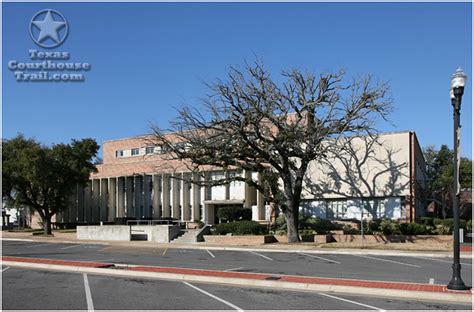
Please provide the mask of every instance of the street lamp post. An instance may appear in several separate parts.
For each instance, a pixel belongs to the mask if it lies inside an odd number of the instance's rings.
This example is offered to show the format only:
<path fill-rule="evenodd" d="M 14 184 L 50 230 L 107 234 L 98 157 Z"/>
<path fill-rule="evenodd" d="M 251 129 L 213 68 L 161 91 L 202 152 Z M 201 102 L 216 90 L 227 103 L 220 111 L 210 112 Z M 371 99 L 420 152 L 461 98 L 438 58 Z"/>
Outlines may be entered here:
<path fill-rule="evenodd" d="M 454 230 L 453 262 L 452 267 L 453 271 L 452 278 L 447 287 L 448 289 L 455 290 L 466 290 L 471 288 L 465 285 L 461 277 L 460 251 L 459 222 L 460 224 L 459 208 L 460 186 L 459 181 L 460 149 L 460 117 L 461 101 L 467 77 L 460 67 L 452 76 L 451 83 L 451 89 L 450 93 L 451 97 L 451 102 L 453 107 L 454 129 L 454 168 L 453 203 L 453 220 Z"/>

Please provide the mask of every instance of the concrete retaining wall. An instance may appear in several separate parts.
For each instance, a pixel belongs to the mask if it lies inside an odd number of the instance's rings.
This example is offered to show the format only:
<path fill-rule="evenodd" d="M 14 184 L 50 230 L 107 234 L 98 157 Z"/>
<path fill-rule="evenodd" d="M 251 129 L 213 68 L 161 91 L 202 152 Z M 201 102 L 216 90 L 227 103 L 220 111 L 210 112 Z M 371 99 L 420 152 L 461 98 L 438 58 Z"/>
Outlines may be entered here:
<path fill-rule="evenodd" d="M 453 239 L 452 235 L 413 235 L 411 236 L 407 235 L 364 235 L 364 243 L 403 243 L 426 244 L 452 243 Z M 325 235 L 314 235 L 314 242 L 319 243 L 329 243 L 333 242 L 344 243 L 361 243 L 361 235 L 335 234 L 329 234 Z M 275 235 L 277 242 L 286 243 L 288 242 L 286 235 Z M 306 238 L 302 236 L 302 241 L 311 242 L 310 236 L 308 234 Z"/>
<path fill-rule="evenodd" d="M 76 238 L 79 240 L 104 240 L 127 241 L 131 241 L 131 236 L 130 227 L 125 225 L 107 225 L 105 226 L 77 226 L 76 233 Z"/>
<path fill-rule="evenodd" d="M 145 225 L 132 226 L 124 225 L 105 225 L 103 226 L 77 226 L 76 238 L 79 240 L 104 240 L 127 241 L 132 241 L 132 236 L 141 235 L 147 235 L 147 241 L 163 243 L 168 243 L 179 234 L 181 228 L 177 225 L 155 225 L 151 226 Z"/>
<path fill-rule="evenodd" d="M 208 243 L 215 244 L 232 245 L 236 246 L 253 245 L 263 244 L 277 242 L 277 241 L 273 235 L 238 235 L 234 236 L 220 235 L 203 235 L 204 241 Z"/>
<path fill-rule="evenodd" d="M 177 225 L 154 225 L 150 226 L 146 225 L 139 225 L 133 226 L 131 228 L 133 234 L 147 234 L 147 240 L 151 242 L 166 243 L 170 242 L 174 238 L 178 235 L 180 231 L 180 227 Z"/>
<path fill-rule="evenodd" d="M 364 235 L 364 243 L 416 243 L 430 244 L 445 243 L 452 243 L 453 239 L 453 235 L 415 235 L 411 236 L 407 235 Z M 331 235 L 335 241 L 341 243 L 357 242 L 361 242 L 361 235 L 354 235 L 336 234 Z"/>

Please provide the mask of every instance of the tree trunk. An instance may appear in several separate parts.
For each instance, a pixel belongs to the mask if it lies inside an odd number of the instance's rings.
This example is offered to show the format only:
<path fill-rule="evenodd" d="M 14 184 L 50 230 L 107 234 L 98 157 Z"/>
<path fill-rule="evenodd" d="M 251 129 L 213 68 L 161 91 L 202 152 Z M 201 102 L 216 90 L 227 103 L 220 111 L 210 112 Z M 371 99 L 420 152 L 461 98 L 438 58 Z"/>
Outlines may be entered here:
<path fill-rule="evenodd" d="M 45 235 L 50 235 L 52 234 L 51 223 L 51 217 L 49 216 L 45 216 L 42 221 L 43 221 L 44 236 Z"/>
<path fill-rule="evenodd" d="M 299 243 L 300 239 L 298 233 L 298 215 L 297 213 L 295 214 L 294 210 L 290 207 L 284 211 L 285 215 L 287 228 L 287 233 L 288 243 Z"/>

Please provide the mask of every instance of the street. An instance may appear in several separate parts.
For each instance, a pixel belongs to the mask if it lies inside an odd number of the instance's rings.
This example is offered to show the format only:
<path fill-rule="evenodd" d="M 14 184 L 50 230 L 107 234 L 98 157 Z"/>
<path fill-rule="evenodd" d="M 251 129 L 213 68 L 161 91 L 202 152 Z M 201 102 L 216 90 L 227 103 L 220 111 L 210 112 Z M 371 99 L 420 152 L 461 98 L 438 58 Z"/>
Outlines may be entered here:
<path fill-rule="evenodd" d="M 295 310 L 389 310 L 394 309 L 398 310 L 449 309 L 470 310 L 470 306 L 464 305 L 426 302 L 422 301 L 400 300 L 355 296 L 287 291 L 257 288 L 232 287 L 219 285 L 130 278 L 122 278 L 76 273 L 70 273 L 36 270 L 3 267 L 3 292 L 2 297 L 4 310 L 22 310 L 31 309 L 52 310 L 59 309 L 63 310 L 74 309 L 140 310 L 153 309 L 203 310 L 269 310 Z"/>
<path fill-rule="evenodd" d="M 417 310 L 424 309 L 435 310 L 442 309 L 471 310 L 469 305 L 450 303 L 439 303 L 420 300 L 399 299 L 354 295 L 336 294 L 234 286 L 141 278 L 133 278 L 21 268 L 2 266 L 3 284 L 3 309 L 41 309 L 45 310 L 62 309 L 128 309 L 132 310 L 155 309 L 180 309 L 184 310 L 207 309 L 229 309 L 238 310 L 261 309 L 358 310 L 362 309 L 383 310 Z M 252 272 L 327 277 L 339 277 L 370 280 L 415 282 L 443 284 L 450 280 L 450 258 L 427 258 L 324 254 L 213 250 L 199 249 L 128 248 L 95 244 L 74 244 L 19 241 L 3 241 L 3 256 L 9 256 L 102 262 L 121 264 L 133 264 L 243 272 Z M 463 259 L 463 276 L 466 283 L 471 284 L 472 263 Z"/>
<path fill-rule="evenodd" d="M 156 248 L 150 247 L 140 248 L 136 247 L 132 248 L 94 244 L 77 244 L 45 243 L 18 241 L 3 241 L 3 256 L 32 257 L 71 260 L 82 260 L 123 264 L 150 265 L 202 269 L 229 270 L 240 272 L 251 272 L 324 277 L 371 280 L 447 284 L 451 278 L 451 259 L 444 258 L 356 255 L 266 252 L 194 249 Z M 462 265 L 463 279 L 468 285 L 472 285 L 472 263 L 466 259 L 462 259 Z"/>

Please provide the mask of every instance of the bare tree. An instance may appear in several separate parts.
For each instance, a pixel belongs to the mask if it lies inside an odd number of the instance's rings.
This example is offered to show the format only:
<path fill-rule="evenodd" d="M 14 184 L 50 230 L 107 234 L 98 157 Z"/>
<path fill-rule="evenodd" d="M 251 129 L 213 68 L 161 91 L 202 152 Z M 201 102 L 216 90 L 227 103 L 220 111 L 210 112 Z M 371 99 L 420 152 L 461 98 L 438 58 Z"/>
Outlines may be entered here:
<path fill-rule="evenodd" d="M 266 200 L 274 204 L 284 213 L 287 223 L 289 242 L 299 242 L 298 229 L 298 216 L 305 175 L 310 162 L 326 158 L 331 145 L 326 142 L 348 135 L 360 135 L 374 132 L 374 120 L 385 119 L 391 109 L 391 102 L 387 95 L 388 85 L 382 82 L 374 83 L 370 76 L 344 83 L 344 72 L 316 75 L 294 69 L 282 72 L 283 82 L 276 82 L 259 62 L 245 66 L 243 70 L 231 66 L 226 82 L 221 80 L 206 84 L 211 93 L 202 100 L 199 106 L 178 108 L 178 117 L 166 131 L 153 125 L 155 143 L 167 147 L 170 159 L 180 160 L 195 172 L 218 169 L 227 172 L 232 169 L 242 170 L 260 173 L 262 178 L 257 181 L 248 176 L 224 174 L 222 179 L 211 183 L 228 183 L 236 180 L 245 182 L 265 194 Z"/>

